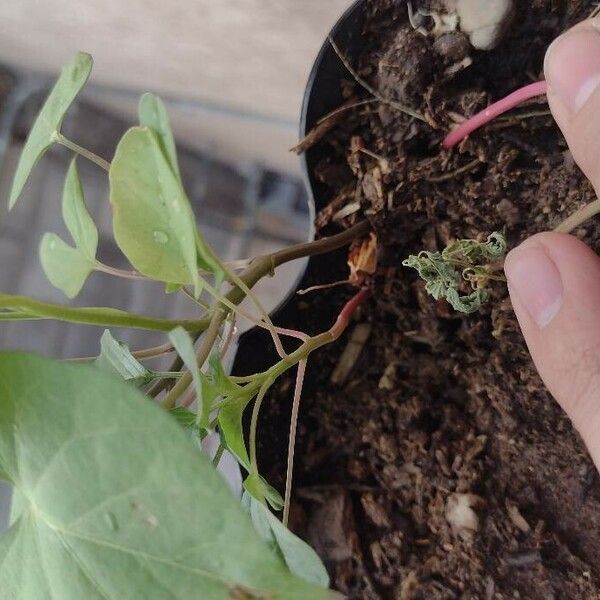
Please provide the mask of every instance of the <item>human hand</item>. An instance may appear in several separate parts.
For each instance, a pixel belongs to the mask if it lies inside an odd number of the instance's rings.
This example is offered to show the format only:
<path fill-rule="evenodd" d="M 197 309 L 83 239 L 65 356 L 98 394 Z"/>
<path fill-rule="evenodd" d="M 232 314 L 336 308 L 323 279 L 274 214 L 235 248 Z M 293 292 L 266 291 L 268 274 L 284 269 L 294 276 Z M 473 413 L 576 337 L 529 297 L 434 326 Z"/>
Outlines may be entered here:
<path fill-rule="evenodd" d="M 528 239 L 506 257 L 505 268 L 512 303 L 532 357 L 545 384 L 572 420 L 585 442 L 596 465 L 600 470 L 600 258 L 582 242 L 572 236 L 556 233 L 541 233 Z M 545 63 L 545 74 L 549 87 L 548 98 L 553 115 L 566 138 L 574 158 L 594 186 L 600 197 L 600 20 L 591 20 L 580 24 L 557 39 L 548 50 Z"/>

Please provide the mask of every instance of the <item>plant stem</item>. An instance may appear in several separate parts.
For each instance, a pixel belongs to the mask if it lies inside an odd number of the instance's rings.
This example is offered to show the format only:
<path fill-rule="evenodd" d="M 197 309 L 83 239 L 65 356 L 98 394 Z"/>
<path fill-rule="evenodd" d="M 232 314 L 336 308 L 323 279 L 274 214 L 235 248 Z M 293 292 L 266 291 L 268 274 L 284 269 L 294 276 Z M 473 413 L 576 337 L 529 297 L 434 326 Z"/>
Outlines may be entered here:
<path fill-rule="evenodd" d="M 107 172 L 110 170 L 110 163 L 92 152 L 71 141 L 60 133 L 57 133 L 56 137 L 56 141 L 60 144 L 94 163 Z"/>
<path fill-rule="evenodd" d="M 338 234 L 310 242 L 294 245 L 271 254 L 255 258 L 239 276 L 248 287 L 252 287 L 263 277 L 273 272 L 278 266 L 297 259 L 323 254 L 334 251 L 347 245 L 355 239 L 368 233 L 371 228 L 369 221 L 365 220 Z M 235 287 L 224 296 L 233 304 L 237 305 L 242 302 L 245 296 L 239 287 Z M 155 397 L 169 385 L 165 380 L 157 382 L 147 393 Z M 181 369 L 183 364 L 178 356 L 168 370 L 174 371 Z M 198 337 L 208 326 L 209 322 L 206 318 L 201 320 L 202 324 L 199 328 Z"/>
<path fill-rule="evenodd" d="M 96 271 L 111 275 L 122 278 L 133 280 L 144 280 L 148 281 L 148 278 L 136 271 L 132 271 L 124 270 L 109 266 L 102 263 L 96 260 L 95 269 Z"/>
<path fill-rule="evenodd" d="M 254 393 L 256 387 L 260 388 L 254 405 L 251 419 L 249 441 L 252 473 L 258 473 L 256 451 L 256 434 L 259 414 L 265 394 L 274 381 L 285 372 L 302 361 L 306 361 L 312 352 L 325 345 L 333 342 L 341 336 L 347 327 L 352 316 L 358 307 L 365 301 L 369 294 L 369 290 L 363 289 L 358 292 L 348 301 L 339 314 L 334 324 L 329 330 L 314 337 L 308 339 L 295 351 L 284 358 L 278 363 L 263 373 L 255 375 L 252 382 L 244 388 L 244 393 Z"/>
<path fill-rule="evenodd" d="M 470 118 L 466 120 L 447 135 L 443 141 L 442 146 L 447 149 L 451 148 L 459 143 L 470 134 L 509 110 L 534 97 L 546 95 L 547 91 L 547 84 L 544 80 L 523 87 L 502 99 L 492 104 L 482 111 Z"/>
<path fill-rule="evenodd" d="M 139 360 L 154 358 L 175 351 L 171 343 L 167 343 L 162 345 L 131 352 L 134 357 Z M 95 357 L 86 357 L 66 359 L 66 362 L 83 363 L 93 362 L 98 357 L 94 356 Z"/>
<path fill-rule="evenodd" d="M 600 200 L 596 199 L 583 207 L 570 216 L 555 228 L 555 232 L 570 233 L 591 218 L 600 213 Z"/>
<path fill-rule="evenodd" d="M 212 460 L 214 468 L 217 469 L 225 449 L 225 446 L 221 443 L 220 443 L 214 456 Z"/>
<path fill-rule="evenodd" d="M 258 472 L 256 438 L 257 433 L 258 419 L 263 400 L 269 388 L 275 379 L 266 379 L 260 389 L 256 398 L 252 413 L 251 419 L 249 436 L 250 458 L 250 463 L 251 473 L 258 474 Z"/>
<path fill-rule="evenodd" d="M 196 357 L 199 369 L 202 369 L 218 337 L 220 328 L 225 318 L 226 314 L 224 309 L 217 307 L 214 311 L 207 329 L 197 353 Z M 187 389 L 192 382 L 192 375 L 190 371 L 186 371 L 176 384 L 165 397 L 162 402 L 163 408 L 170 409 L 175 407 L 176 403 L 179 398 Z"/>
<path fill-rule="evenodd" d="M 285 490 L 283 517 L 283 523 L 287 528 L 288 524 L 291 498 L 293 478 L 295 447 L 299 409 L 303 385 L 307 363 L 307 359 L 300 361 L 298 365 L 292 408 L 289 435 Z"/>
<path fill-rule="evenodd" d="M 26 314 L 32 319 L 50 319 L 79 324 L 108 327 L 120 327 L 168 332 L 179 326 L 193 334 L 203 331 L 207 325 L 204 319 L 198 320 L 174 320 L 155 318 L 110 308 L 100 307 L 71 307 L 38 301 L 28 297 L 0 294 L 0 309 L 6 309 L 17 312 L 20 318 L 26 318 Z"/>

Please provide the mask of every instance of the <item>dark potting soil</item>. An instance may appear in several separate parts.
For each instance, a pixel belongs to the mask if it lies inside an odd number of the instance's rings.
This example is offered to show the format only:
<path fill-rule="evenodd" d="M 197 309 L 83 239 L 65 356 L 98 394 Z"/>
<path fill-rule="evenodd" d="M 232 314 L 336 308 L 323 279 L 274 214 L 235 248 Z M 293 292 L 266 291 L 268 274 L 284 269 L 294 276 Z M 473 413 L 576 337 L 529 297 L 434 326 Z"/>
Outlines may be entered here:
<path fill-rule="evenodd" d="M 438 599 L 593 599 L 600 595 L 600 479 L 581 441 L 537 375 L 522 338 L 503 284 L 494 285 L 491 302 L 479 313 L 467 317 L 455 314 L 444 302 L 433 302 L 414 273 L 400 266 L 407 254 L 443 248 L 451 238 L 484 238 L 493 231 L 504 231 L 511 247 L 535 232 L 551 229 L 596 195 L 575 164 L 544 103 L 531 103 L 473 135 L 456 150 L 442 151 L 439 143 L 457 115 L 469 115 L 516 88 L 542 77 L 543 52 L 555 36 L 590 13 L 591 2 L 568 0 L 522 0 L 500 47 L 490 52 L 474 52 L 460 33 L 424 36 L 409 27 L 404 1 L 372 1 L 358 70 L 383 96 L 402 102 L 428 116 L 424 124 L 379 101 L 352 109 L 317 145 L 323 159 L 316 170 L 327 191 L 327 205 L 317 222 L 324 235 L 368 217 L 377 231 L 379 268 L 370 282 L 373 293 L 342 340 L 312 356 L 300 417 L 291 525 L 317 549 L 330 570 L 333 586 L 351 598 Z M 292 373 L 274 386 L 261 420 L 260 455 L 267 477 L 282 490 L 293 379 Z M 327 328 L 352 290 L 336 288 L 297 298 L 278 316 L 278 323 L 314 334 Z M 305 285 L 347 278 L 344 253 L 312 261 Z M 575 233 L 600 251 L 600 226 L 589 221 Z M 361 352 L 347 374 L 336 371 L 342 352 L 350 343 Z M 345 95 L 365 99 L 370 96 L 348 75 Z M 341 209 L 359 203 L 352 215 L 334 222 L 333 216 Z M 243 368 L 252 371 L 265 357 L 258 352 Z M 420 7 L 448 12 L 436 1 Z M 266 339 L 255 333 L 253 343 L 268 346 Z M 471 66 L 457 65 L 470 56 Z"/>

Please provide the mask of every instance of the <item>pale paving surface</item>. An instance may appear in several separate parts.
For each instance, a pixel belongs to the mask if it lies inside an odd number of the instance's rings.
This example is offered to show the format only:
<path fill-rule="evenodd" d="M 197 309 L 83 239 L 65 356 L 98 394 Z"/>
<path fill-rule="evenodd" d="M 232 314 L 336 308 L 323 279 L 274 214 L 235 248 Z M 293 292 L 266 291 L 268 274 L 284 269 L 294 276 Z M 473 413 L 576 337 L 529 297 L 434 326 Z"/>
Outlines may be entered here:
<path fill-rule="evenodd" d="M 158 0 L 104 0 L 97 2 L 70 0 L 5 0 L 0 3 L 0 61 L 20 68 L 54 75 L 73 52 L 80 49 L 92 53 L 96 61 L 92 82 L 122 90 L 151 91 L 176 99 L 212 105 L 192 118 L 182 106 L 173 111 L 175 128 L 188 145 L 205 149 L 211 145 L 237 159 L 257 159 L 274 168 L 296 171 L 298 162 L 286 152 L 297 139 L 297 125 L 305 84 L 315 57 L 332 25 L 352 2 L 347 0 L 180 0 L 169 2 Z M 123 97 L 105 96 L 107 105 L 116 106 L 118 113 L 133 108 L 134 102 Z M 230 114 L 218 107 L 235 109 Z"/>

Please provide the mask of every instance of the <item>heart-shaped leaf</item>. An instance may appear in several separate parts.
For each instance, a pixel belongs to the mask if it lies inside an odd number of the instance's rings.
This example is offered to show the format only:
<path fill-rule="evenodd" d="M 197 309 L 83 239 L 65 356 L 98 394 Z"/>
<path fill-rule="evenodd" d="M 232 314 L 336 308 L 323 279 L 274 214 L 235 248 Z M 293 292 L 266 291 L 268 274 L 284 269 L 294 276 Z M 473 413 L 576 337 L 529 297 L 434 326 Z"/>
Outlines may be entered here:
<path fill-rule="evenodd" d="M 154 131 L 157 137 L 162 150 L 177 178 L 181 180 L 178 163 L 175 144 L 167 112 L 163 102 L 161 98 L 151 93 L 145 93 L 140 98 L 138 109 L 139 120 L 141 125 Z"/>
<path fill-rule="evenodd" d="M 153 130 L 143 127 L 133 127 L 126 132 L 118 146 L 109 171 L 110 187 L 110 198 L 113 208 L 113 225 L 115 238 L 119 246 L 135 268 L 148 277 L 173 284 L 194 284 L 198 290 L 200 286 L 196 245 L 196 227 L 194 215 L 185 193 L 164 154 Z M 204 268 L 209 269 L 211 265 L 205 264 Z"/>
<path fill-rule="evenodd" d="M 11 529 L 0 538 L 0 590 L 5 598 L 60 598 L 65 600 L 121 598 L 161 598 L 219 600 L 236 598 L 305 600 L 331 597 L 330 593 L 293 576 L 280 558 L 257 536 L 247 516 L 207 458 L 198 452 L 174 419 L 132 387 L 91 367 L 70 365 L 22 354 L 0 354 L 0 473 L 16 486 L 20 500 Z"/>
<path fill-rule="evenodd" d="M 95 268 L 95 260 L 98 243 L 98 231 L 85 205 L 83 192 L 76 164 L 76 159 L 72 160 L 68 171 L 63 192 L 62 209 L 63 219 L 76 245 L 75 249 L 65 243 L 60 237 L 52 233 L 48 233 L 43 236 L 40 246 L 40 258 L 43 269 L 51 283 L 66 294 L 68 298 L 73 298 L 79 293 L 88 277 Z"/>
<path fill-rule="evenodd" d="M 78 250 L 65 243 L 60 237 L 53 233 L 46 233 L 41 240 L 39 252 L 42 267 L 47 277 L 53 286 L 61 290 L 69 298 L 73 298 L 78 295 L 94 267 L 92 263 Z"/>
<path fill-rule="evenodd" d="M 51 146 L 56 142 L 65 113 L 87 81 L 92 70 L 93 62 L 91 55 L 79 51 L 71 61 L 63 68 L 60 76 L 52 89 L 35 122 L 30 132 L 22 152 L 15 174 L 9 198 L 9 208 L 12 208 L 18 199 L 33 168 Z"/>

